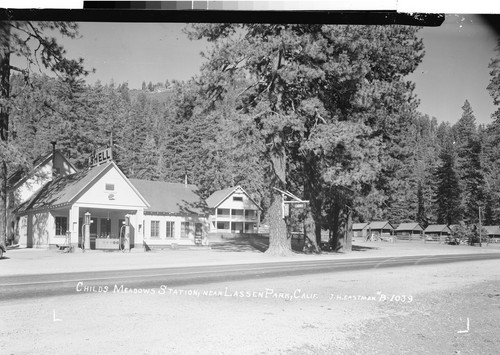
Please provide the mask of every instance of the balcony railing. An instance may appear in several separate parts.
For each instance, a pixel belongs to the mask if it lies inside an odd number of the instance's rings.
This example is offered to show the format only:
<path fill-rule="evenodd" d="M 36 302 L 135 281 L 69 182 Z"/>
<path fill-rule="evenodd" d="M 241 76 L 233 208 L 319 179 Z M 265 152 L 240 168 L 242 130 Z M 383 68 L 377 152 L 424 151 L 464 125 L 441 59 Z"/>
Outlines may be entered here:
<path fill-rule="evenodd" d="M 233 221 L 244 222 L 246 221 L 251 222 L 255 222 L 257 221 L 257 217 L 255 216 L 243 216 L 239 215 L 235 216 L 236 215 L 231 216 L 227 215 L 217 215 L 217 220 L 220 221 Z"/>

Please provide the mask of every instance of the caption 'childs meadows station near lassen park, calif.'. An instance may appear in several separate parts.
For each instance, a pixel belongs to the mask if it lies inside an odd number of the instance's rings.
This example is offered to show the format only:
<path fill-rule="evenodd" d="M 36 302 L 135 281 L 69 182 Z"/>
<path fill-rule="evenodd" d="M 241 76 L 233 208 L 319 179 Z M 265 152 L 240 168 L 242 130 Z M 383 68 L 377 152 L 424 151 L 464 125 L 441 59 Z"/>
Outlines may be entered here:
<path fill-rule="evenodd" d="M 0 126 L 1 234 L 6 246 L 0 265 L 0 353 L 137 353 L 350 354 L 451 353 L 496 354 L 498 348 L 500 227 L 500 130 L 498 105 L 500 98 L 500 67 L 496 46 L 498 39 L 490 18 L 470 15 L 386 14 L 390 25 L 254 23 L 189 23 L 66 21 L 28 21 L 12 15 L 0 23 Z"/>

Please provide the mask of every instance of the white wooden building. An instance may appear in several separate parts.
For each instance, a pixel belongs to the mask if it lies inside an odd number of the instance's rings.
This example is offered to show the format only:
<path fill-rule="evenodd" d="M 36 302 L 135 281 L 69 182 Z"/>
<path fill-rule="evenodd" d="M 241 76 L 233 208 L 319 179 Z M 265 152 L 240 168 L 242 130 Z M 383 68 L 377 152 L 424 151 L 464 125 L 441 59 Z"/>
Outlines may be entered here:
<path fill-rule="evenodd" d="M 91 219 L 90 232 L 91 250 L 103 245 L 111 249 L 118 248 L 118 243 L 108 243 L 119 238 L 125 219 L 130 220 L 130 247 L 138 249 L 161 246 L 178 245 L 195 245 L 195 241 L 207 236 L 208 226 L 205 203 L 196 193 L 196 186 L 190 185 L 128 179 L 112 160 L 86 170 L 63 176 L 58 176 L 48 182 L 15 210 L 18 220 L 18 239 L 21 246 L 40 248 L 48 248 L 65 244 L 68 231 L 72 246 L 81 245 L 82 225 L 85 213 L 90 213 Z"/>
<path fill-rule="evenodd" d="M 67 176 L 76 173 L 77 169 L 57 150 L 54 149 L 52 152 L 36 159 L 33 165 L 33 170 L 31 173 L 27 173 L 20 170 L 9 176 L 8 181 L 9 191 L 11 200 L 21 204 L 30 198 L 44 186 L 48 182 L 59 176 Z"/>
<path fill-rule="evenodd" d="M 7 222 L 8 227 L 7 234 L 7 239 L 8 243 L 19 244 L 19 220 L 13 212 L 15 208 L 29 199 L 43 187 L 47 183 L 57 177 L 70 175 L 76 173 L 77 169 L 56 149 L 54 144 L 51 152 L 43 156 L 38 157 L 33 163 L 32 170 L 28 172 L 21 170 L 16 171 L 8 177 L 7 184 L 7 203 L 8 207 Z"/>
<path fill-rule="evenodd" d="M 215 192 L 206 199 L 206 203 L 209 209 L 209 233 L 247 233 L 249 234 L 258 233 L 259 227 L 261 208 L 245 191 L 241 186 L 237 186 L 221 190 Z"/>
<path fill-rule="evenodd" d="M 208 209 L 205 202 L 201 199 L 197 193 L 197 186 L 189 184 L 130 179 L 131 182 L 148 202 L 150 207 L 145 208 L 143 212 L 143 237 L 144 243 L 147 248 L 159 248 L 167 246 L 179 246 L 194 245 L 198 243 L 205 244 L 209 228 L 207 215 Z"/>

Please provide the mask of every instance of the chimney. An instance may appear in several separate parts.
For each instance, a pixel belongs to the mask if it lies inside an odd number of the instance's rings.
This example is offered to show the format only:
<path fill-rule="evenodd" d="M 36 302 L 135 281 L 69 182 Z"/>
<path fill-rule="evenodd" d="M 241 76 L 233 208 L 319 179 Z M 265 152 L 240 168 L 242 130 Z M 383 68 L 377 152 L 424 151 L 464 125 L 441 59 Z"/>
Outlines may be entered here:
<path fill-rule="evenodd" d="M 49 142 L 52 144 L 52 176 L 53 178 L 57 176 L 58 175 L 58 171 L 55 166 L 55 156 L 56 150 L 55 145 L 56 147 L 56 141 Z"/>

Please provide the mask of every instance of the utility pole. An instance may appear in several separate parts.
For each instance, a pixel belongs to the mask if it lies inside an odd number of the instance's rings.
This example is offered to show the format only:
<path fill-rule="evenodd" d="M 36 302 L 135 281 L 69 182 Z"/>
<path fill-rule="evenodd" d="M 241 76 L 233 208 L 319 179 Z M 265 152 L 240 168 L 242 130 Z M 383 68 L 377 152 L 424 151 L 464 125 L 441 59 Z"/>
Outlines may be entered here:
<path fill-rule="evenodd" d="M 481 222 L 481 208 L 479 205 L 479 243 L 481 248 L 482 246 L 482 238 L 481 231 L 482 227 Z"/>

